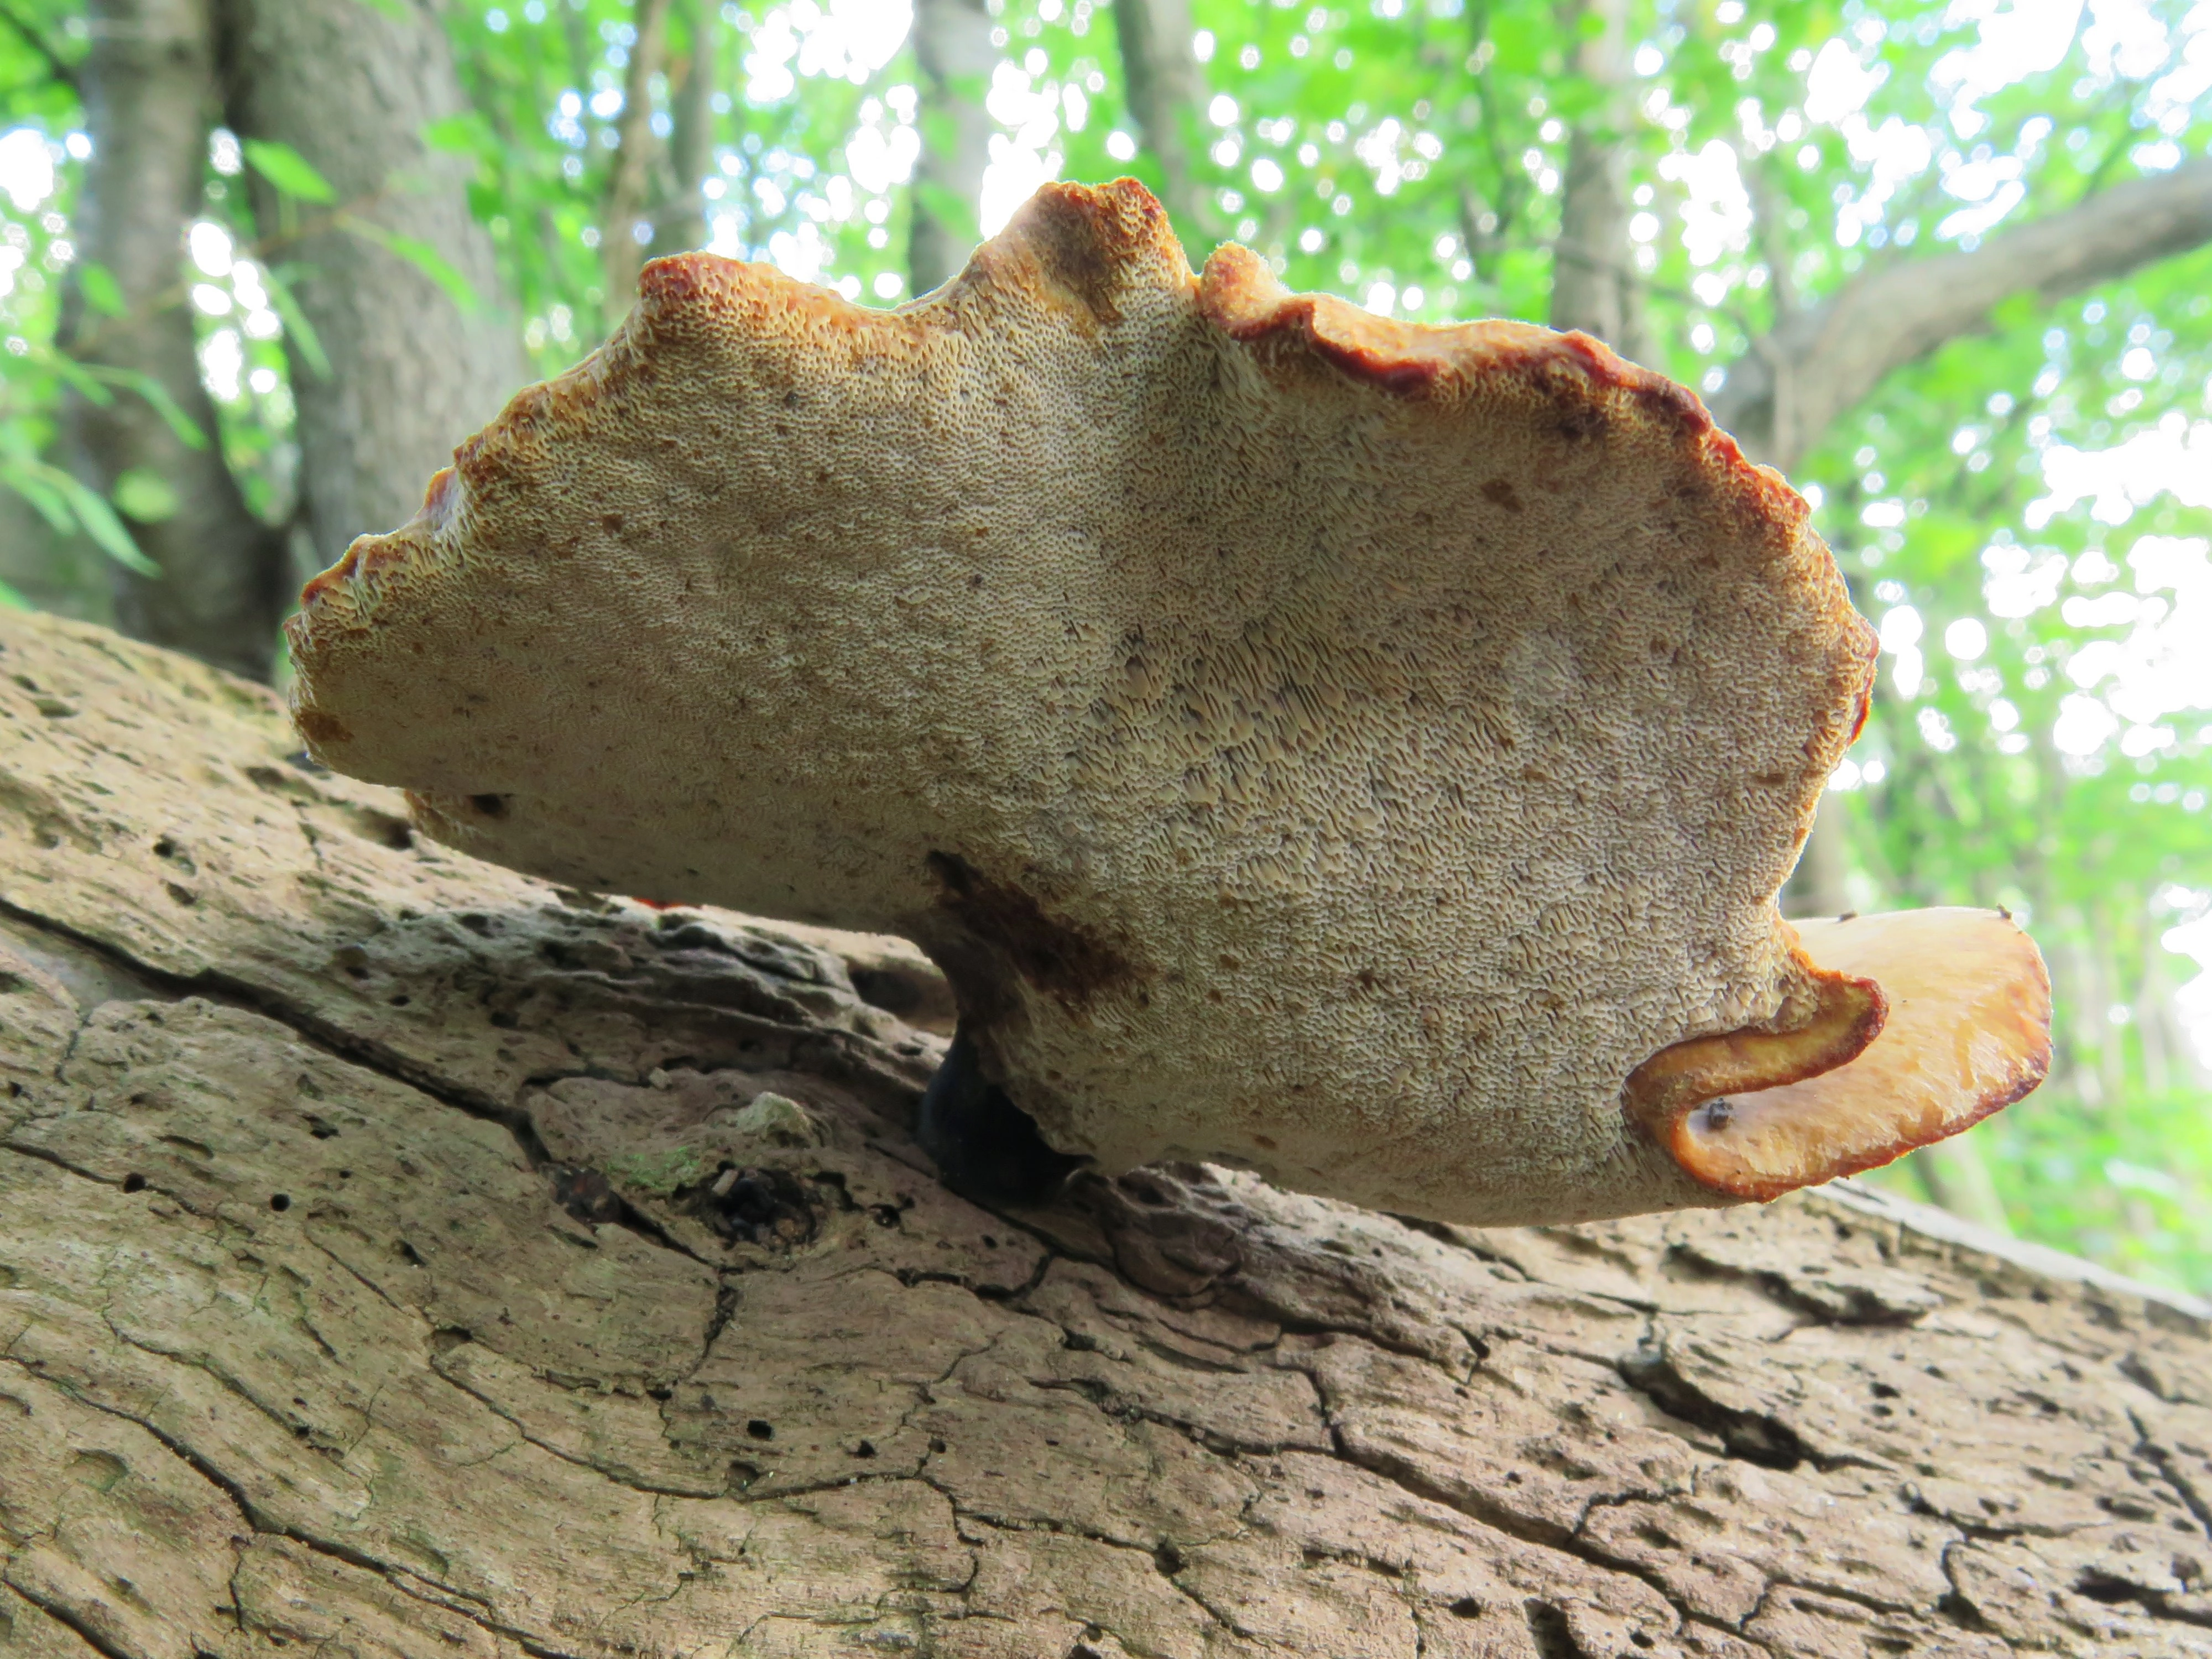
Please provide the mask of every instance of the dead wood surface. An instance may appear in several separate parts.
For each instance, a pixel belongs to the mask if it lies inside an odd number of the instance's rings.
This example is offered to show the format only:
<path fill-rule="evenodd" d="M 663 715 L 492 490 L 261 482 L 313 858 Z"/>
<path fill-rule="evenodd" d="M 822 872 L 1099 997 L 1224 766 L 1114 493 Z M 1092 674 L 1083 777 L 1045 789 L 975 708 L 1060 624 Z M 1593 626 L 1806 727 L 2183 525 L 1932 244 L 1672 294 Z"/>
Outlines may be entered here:
<path fill-rule="evenodd" d="M 942 1045 L 875 1005 L 924 1006 L 894 946 L 850 947 L 732 916 L 568 895 L 412 840 L 393 797 L 308 765 L 267 693 L 87 626 L 15 617 L 0 633 L 0 1651 L 42 1656 L 421 1655 L 1498 1656 L 2212 1655 L 2212 1332 L 2206 1310 L 1849 1191 L 1735 1212 L 1510 1233 L 1419 1227 L 1194 1168 L 1088 1184 L 1053 1212 L 996 1217 L 945 1193 L 911 1142 L 907 1120 Z"/>

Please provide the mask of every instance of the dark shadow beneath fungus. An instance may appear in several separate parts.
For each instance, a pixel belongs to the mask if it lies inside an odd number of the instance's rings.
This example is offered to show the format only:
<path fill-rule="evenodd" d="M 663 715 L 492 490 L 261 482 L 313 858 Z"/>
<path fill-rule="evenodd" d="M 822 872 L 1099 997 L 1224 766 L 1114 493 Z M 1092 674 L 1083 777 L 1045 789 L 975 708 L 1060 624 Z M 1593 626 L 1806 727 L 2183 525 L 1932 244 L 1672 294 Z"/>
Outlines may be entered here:
<path fill-rule="evenodd" d="M 974 1042 L 963 1029 L 957 1034 L 945 1060 L 926 1090 L 919 1111 L 916 1139 L 936 1164 L 946 1185 L 963 1195 L 994 1206 L 1029 1206 L 1048 1202 L 1085 1159 L 1057 1152 L 1045 1142 L 1034 1120 L 982 1074 Z"/>

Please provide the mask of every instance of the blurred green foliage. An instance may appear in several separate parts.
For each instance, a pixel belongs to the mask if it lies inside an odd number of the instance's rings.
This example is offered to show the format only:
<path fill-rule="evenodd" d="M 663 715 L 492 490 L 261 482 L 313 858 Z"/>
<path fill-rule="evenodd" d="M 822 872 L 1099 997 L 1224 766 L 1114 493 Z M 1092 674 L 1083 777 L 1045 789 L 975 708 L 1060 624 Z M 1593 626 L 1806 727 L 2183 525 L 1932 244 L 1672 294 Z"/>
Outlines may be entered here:
<path fill-rule="evenodd" d="M 1886 649 L 1877 711 L 1824 810 L 1846 832 L 1857 904 L 2002 903 L 2027 920 L 2049 955 L 2060 999 L 2058 1060 L 2043 1091 L 1972 1134 L 2015 1229 L 2131 1271 L 2212 1291 L 2212 1103 L 2199 1043 L 2212 1040 L 2212 999 L 2183 945 L 2212 963 L 2212 252 L 2198 247 L 2055 305 L 2021 295 L 1845 412 L 1795 471 Z M 1614 90 L 1574 73 L 1583 38 L 1550 0 L 1196 0 L 1205 100 L 1185 113 L 1211 219 L 1180 228 L 1194 252 L 1232 236 L 1266 253 L 1292 286 L 1333 289 L 1401 316 L 1547 315 L 1570 129 L 1578 125 L 1621 143 L 1657 366 L 1710 393 L 1778 320 L 1875 265 L 1973 240 L 2205 154 L 2212 126 L 2212 4 L 2168 0 L 1995 5 L 1984 0 L 1634 0 Z M 659 173 L 657 219 L 701 214 L 716 249 L 775 262 L 868 304 L 902 301 L 918 102 L 901 0 L 751 0 L 675 9 L 652 125 L 665 138 L 692 64 L 711 63 L 711 169 L 702 180 Z M 602 291 L 605 204 L 634 31 L 629 0 L 458 0 L 444 12 L 474 108 L 425 136 L 476 163 L 472 194 L 537 362 L 550 374 L 588 349 L 622 303 Z M 55 415 L 69 368 L 52 352 L 75 184 L 87 150 L 70 71 L 88 40 L 84 18 L 60 0 L 10 0 L 0 50 L 0 483 L 27 511 L 0 518 L 0 573 L 38 602 L 98 613 L 104 508 L 66 483 Z M 255 167 L 300 214 L 344 211 L 288 159 L 214 135 L 204 222 L 180 268 L 232 463 L 267 517 L 291 513 L 296 459 L 285 356 L 287 246 L 299 223 L 254 224 L 238 175 Z M 989 106 L 1002 131 L 983 229 L 1042 177 L 1155 176 L 1131 139 L 1111 15 L 1089 0 L 1003 0 Z M 161 480 L 139 479 L 123 514 L 159 512 Z M 1912 1159 L 1879 1178 L 1916 1190 Z"/>

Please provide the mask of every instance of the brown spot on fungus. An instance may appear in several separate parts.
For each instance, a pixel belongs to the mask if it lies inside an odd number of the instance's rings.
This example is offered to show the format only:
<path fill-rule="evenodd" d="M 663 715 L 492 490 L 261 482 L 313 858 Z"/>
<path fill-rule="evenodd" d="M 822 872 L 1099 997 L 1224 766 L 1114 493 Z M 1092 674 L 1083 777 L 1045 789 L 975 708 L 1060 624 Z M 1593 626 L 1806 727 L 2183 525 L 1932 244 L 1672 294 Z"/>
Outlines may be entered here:
<path fill-rule="evenodd" d="M 344 721 L 319 709 L 302 704 L 294 709 L 295 724 L 303 738 L 316 748 L 325 748 L 351 741 L 352 732 Z"/>
<path fill-rule="evenodd" d="M 943 928 L 927 928 L 968 1012 L 988 1019 L 1001 1003 L 999 990 L 1010 975 L 1052 998 L 1072 1013 L 1078 1012 L 1098 993 L 1131 980 L 1131 963 L 1114 946 L 1048 915 L 1037 900 L 1018 886 L 992 880 L 957 855 L 933 850 L 926 861 L 941 888 L 940 908 L 959 937 L 950 938 Z"/>
<path fill-rule="evenodd" d="M 1982 1071 L 1935 1060 L 1916 963 L 1864 964 L 1774 908 L 1824 783 L 1864 716 L 1876 647 L 1793 490 L 1745 459 L 1690 392 L 1582 337 L 1509 321 L 1420 327 L 1281 288 L 1255 254 L 1225 246 L 1194 276 L 1152 198 L 1130 181 L 1048 186 L 943 289 L 896 312 L 869 312 L 767 267 L 691 253 L 648 264 L 632 315 L 609 343 L 465 442 L 408 526 L 362 541 L 308 587 L 291 631 L 301 732 L 323 761 L 410 789 L 418 824 L 436 839 L 568 884 L 915 938 L 948 971 L 981 1068 L 1060 1149 L 1110 1173 L 1160 1158 L 1225 1158 L 1336 1196 L 1473 1224 L 1563 1221 L 1763 1196 L 1948 1131 L 2028 1078 L 2033 1006 L 1974 1002 L 1957 1017 L 2013 1021 Z M 1901 1077 L 1919 1064 L 1888 1118 L 1864 1080 Z M 1955 933 L 1923 941 L 1932 963 L 1980 938 Z"/>

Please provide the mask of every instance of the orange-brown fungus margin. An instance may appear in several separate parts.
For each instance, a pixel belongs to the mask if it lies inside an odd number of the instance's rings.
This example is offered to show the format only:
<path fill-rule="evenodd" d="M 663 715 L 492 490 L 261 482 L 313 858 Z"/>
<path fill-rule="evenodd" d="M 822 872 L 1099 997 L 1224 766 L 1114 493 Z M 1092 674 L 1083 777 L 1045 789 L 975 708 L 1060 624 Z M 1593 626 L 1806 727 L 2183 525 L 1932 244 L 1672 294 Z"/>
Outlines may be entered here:
<path fill-rule="evenodd" d="M 332 745 L 350 742 L 353 733 L 344 721 L 319 709 L 303 706 L 295 710 L 294 716 L 295 725 L 304 738 L 316 745 Z"/>
<path fill-rule="evenodd" d="M 1833 964 L 1823 979 L 1844 986 L 1878 986 L 1889 1012 L 1851 1057 L 1763 1087 L 1723 1081 L 1729 1065 L 1682 1053 L 1717 1042 L 1732 1060 L 1746 1033 L 1675 1045 L 1638 1069 L 1628 1085 L 1632 1109 L 1692 1176 L 1735 1196 L 1755 1200 L 1887 1164 L 1910 1151 L 1956 1133 L 2031 1092 L 2049 1067 L 2051 1003 L 2048 977 L 2035 945 L 2002 912 L 1935 908 L 1798 924 L 1808 951 Z"/>
<path fill-rule="evenodd" d="M 1763 1024 L 1686 1040 L 1662 1049 L 1632 1072 L 1624 1091 L 1631 1109 L 1647 1127 L 1671 1126 L 1692 1108 L 1717 1097 L 1771 1089 L 1832 1071 L 1857 1056 L 1883 1030 L 1888 1013 L 1887 1000 L 1876 981 L 1820 968 L 1800 950 L 1796 957 L 1811 979 L 1811 994 Z"/>
<path fill-rule="evenodd" d="M 1407 398 L 1468 391 L 1479 374 L 1504 370 L 1588 400 L 1614 392 L 1627 393 L 1644 413 L 1686 440 L 1717 439 L 1731 451 L 1729 459 L 1760 479 L 1769 509 L 1802 519 L 1803 504 L 1771 471 L 1744 466 L 1731 439 L 1719 432 L 1701 401 L 1685 387 L 1620 357 L 1601 342 L 1578 332 L 1530 331 L 1515 336 L 1503 351 L 1481 325 L 1422 325 L 1381 317 L 1331 295 L 1293 292 L 1279 283 L 1261 255 L 1230 243 L 1217 249 L 1203 267 L 1199 297 L 1200 312 L 1229 337 L 1250 345 L 1279 341 L 1293 353 L 1309 353 L 1354 379 Z"/>
<path fill-rule="evenodd" d="M 1164 207 L 1148 195 L 1087 190 L 1046 190 L 1034 198 L 1022 254 L 1049 283 L 1080 301 L 1093 324 L 1108 325 L 1123 320 L 1119 295 L 1146 265 L 1157 261 L 1173 240 Z M 987 242 L 972 280 L 1000 278 L 1007 251 Z M 1178 247 L 1171 264 L 1188 272 Z"/>

